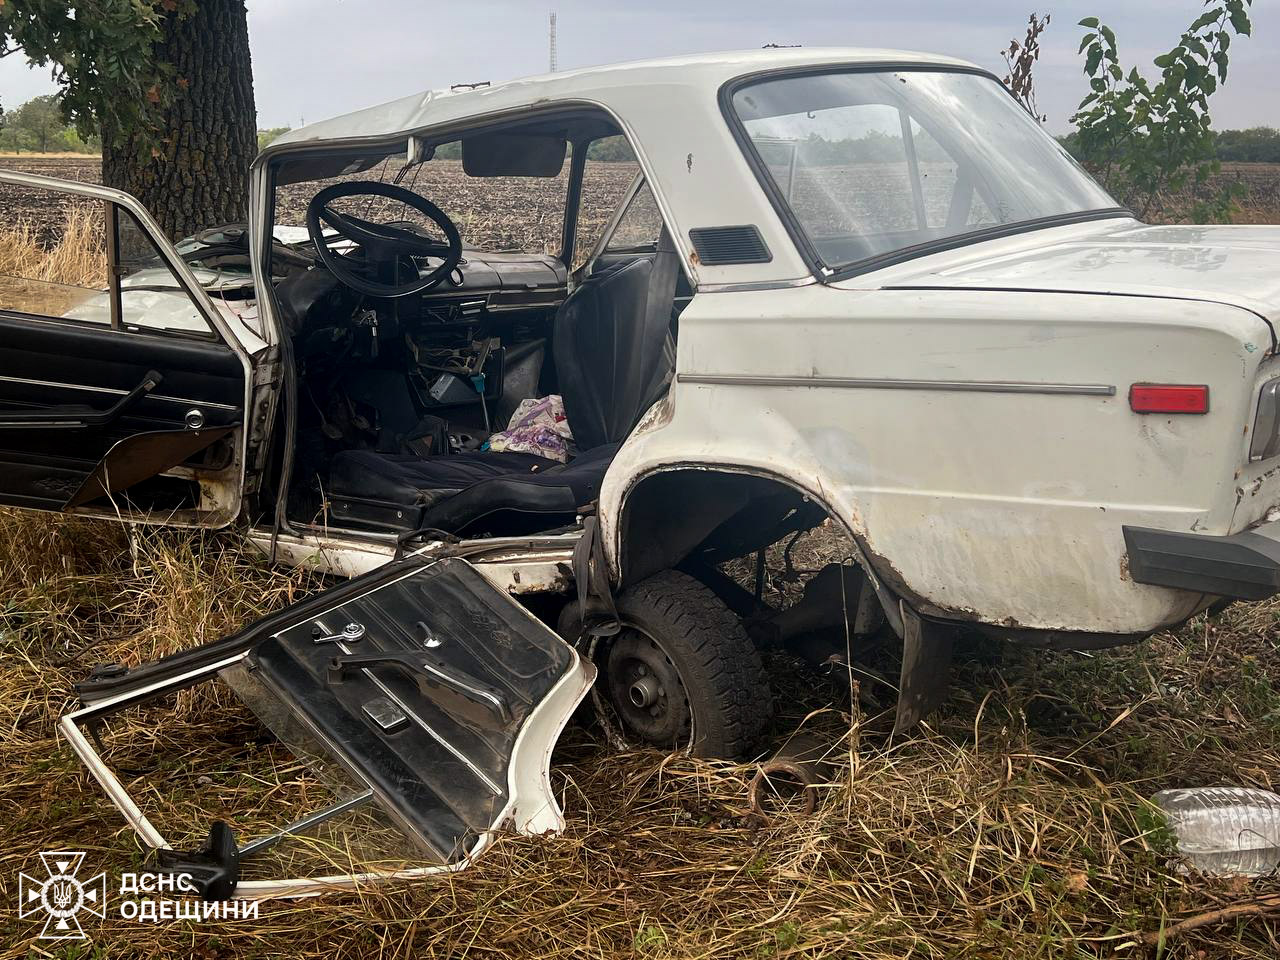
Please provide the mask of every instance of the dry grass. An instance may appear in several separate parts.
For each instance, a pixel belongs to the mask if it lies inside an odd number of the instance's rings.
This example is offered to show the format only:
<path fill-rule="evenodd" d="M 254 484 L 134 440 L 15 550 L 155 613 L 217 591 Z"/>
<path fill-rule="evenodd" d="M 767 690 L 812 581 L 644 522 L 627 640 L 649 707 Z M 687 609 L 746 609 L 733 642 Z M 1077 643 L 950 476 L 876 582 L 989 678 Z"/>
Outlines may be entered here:
<path fill-rule="evenodd" d="M 257 922 L 142 924 L 115 919 L 89 925 L 97 950 L 127 956 L 194 951 L 204 957 L 291 956 L 750 957 L 831 955 L 870 958 L 1155 956 L 1135 935 L 1250 894 L 1280 890 L 1276 881 L 1219 885 L 1177 874 L 1165 835 L 1142 798 L 1171 784 L 1238 783 L 1277 788 L 1280 768 L 1280 605 L 1241 605 L 1215 624 L 1204 621 L 1139 647 L 1085 656 L 971 649 L 957 672 L 956 692 L 942 715 L 916 739 L 891 746 L 870 732 L 875 719 L 783 657 L 772 663 L 784 713 L 780 736 L 814 710 L 806 725 L 831 737 L 838 777 L 814 818 L 761 823 L 747 811 L 745 768 L 642 753 L 614 754 L 581 728 L 571 729 L 558 752 L 552 780 L 569 816 L 566 834 L 552 839 L 505 838 L 474 869 L 456 877 L 295 903 L 264 904 Z M 0 895 L 14 902 L 17 871 L 34 867 L 39 849 L 80 848 L 113 878 L 139 864 L 133 834 L 55 736 L 55 720 L 73 703 L 71 684 L 97 661 L 133 663 L 218 636 L 321 585 L 314 577 L 267 568 L 240 550 L 235 534 L 175 533 L 74 519 L 0 514 L 0 627 L 6 666 L 0 677 Z M 227 816 L 251 834 L 312 788 L 279 751 L 260 744 L 246 715 L 221 696 L 187 696 L 162 718 L 142 714 L 107 735 L 108 748 L 134 763 L 132 787 L 160 809 L 147 784 L 179 794 L 170 811 L 178 843 L 192 843 L 210 816 Z M 1280 930 L 1266 920 L 1242 918 L 1172 940 L 1162 957 L 1274 958 L 1280 950 Z M 9 912 L 0 923 L 0 957 L 27 956 L 36 930 Z M 802 542 L 796 564 L 816 565 L 834 549 L 821 532 Z"/>
<path fill-rule="evenodd" d="M 67 212 L 60 230 L 58 243 L 50 245 L 43 243 L 36 227 L 28 221 L 20 221 L 0 231 L 0 274 L 39 282 L 100 288 L 105 284 L 106 268 L 103 218 L 90 209 L 74 208 Z"/>
<path fill-rule="evenodd" d="M 83 302 L 98 295 L 106 286 L 106 263 L 103 217 L 100 208 L 73 207 L 66 209 L 56 243 L 48 243 L 38 224 L 23 220 L 0 231 L 0 302 L 8 309 L 50 316 L 66 316 Z"/>

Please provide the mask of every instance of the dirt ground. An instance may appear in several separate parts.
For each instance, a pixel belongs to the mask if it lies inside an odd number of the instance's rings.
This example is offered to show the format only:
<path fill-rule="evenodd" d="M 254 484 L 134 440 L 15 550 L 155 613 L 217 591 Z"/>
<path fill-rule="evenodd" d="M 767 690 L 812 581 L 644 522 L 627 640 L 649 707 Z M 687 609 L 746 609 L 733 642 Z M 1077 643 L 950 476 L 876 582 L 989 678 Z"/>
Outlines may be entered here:
<path fill-rule="evenodd" d="M 463 175 L 461 161 L 438 159 L 421 168 L 423 172 L 407 183 L 414 191 L 437 202 L 456 221 L 467 244 L 483 249 L 546 249 L 558 252 L 568 168 L 559 177 L 535 180 L 528 178 L 493 178 L 483 181 Z M 638 169 L 633 162 L 602 163 L 590 161 L 584 173 L 583 206 L 580 213 L 578 252 L 584 255 L 597 238 Z M 90 201 L 0 184 L 0 209 L 10 221 L 26 220 L 35 223 L 43 236 L 52 238 L 64 221 L 67 208 Z M 32 157 L 26 156 L 0 156 L 0 168 L 97 184 L 101 178 L 101 162 L 95 157 L 67 156 Z M 281 189 L 277 223 L 303 226 L 306 204 L 317 188 L 314 183 L 286 186 Z M 392 180 L 399 165 L 387 163 L 344 179 Z"/>

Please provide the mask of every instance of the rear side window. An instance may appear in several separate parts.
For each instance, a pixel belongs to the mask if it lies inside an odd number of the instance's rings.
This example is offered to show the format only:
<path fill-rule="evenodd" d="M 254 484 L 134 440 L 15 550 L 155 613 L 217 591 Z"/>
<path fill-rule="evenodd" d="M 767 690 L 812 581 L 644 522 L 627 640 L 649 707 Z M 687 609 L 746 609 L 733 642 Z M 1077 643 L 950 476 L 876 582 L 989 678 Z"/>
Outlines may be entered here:
<path fill-rule="evenodd" d="M 576 269 L 586 262 L 627 193 L 639 170 L 639 165 L 624 135 L 616 135 L 592 141 L 588 146 L 583 175 L 572 269 Z"/>
<path fill-rule="evenodd" d="M 654 197 L 647 183 L 643 183 L 631 200 L 618 222 L 606 246 L 606 252 L 655 251 L 663 226 L 663 222 Z"/>

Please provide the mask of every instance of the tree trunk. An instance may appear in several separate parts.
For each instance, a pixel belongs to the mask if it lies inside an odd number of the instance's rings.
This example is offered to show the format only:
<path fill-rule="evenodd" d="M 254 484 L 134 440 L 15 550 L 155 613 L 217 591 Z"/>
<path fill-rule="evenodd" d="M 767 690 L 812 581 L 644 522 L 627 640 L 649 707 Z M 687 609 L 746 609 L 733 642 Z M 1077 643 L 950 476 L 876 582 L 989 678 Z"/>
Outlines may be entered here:
<path fill-rule="evenodd" d="M 159 111 L 159 129 L 153 133 L 103 128 L 103 183 L 135 195 L 172 239 L 190 235 L 204 228 L 246 219 L 248 204 L 248 168 L 256 152 L 256 117 L 244 0 L 199 0 L 194 13 L 184 19 L 171 13 L 164 23 L 164 37 L 157 49 L 157 59 L 174 67 L 171 94 Z"/>

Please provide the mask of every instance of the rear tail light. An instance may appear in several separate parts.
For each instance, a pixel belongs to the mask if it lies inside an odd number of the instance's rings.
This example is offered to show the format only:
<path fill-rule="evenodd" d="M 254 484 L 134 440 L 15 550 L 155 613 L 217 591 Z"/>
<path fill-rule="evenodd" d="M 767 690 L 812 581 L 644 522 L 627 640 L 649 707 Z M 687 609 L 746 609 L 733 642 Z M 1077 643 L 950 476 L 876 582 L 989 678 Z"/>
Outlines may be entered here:
<path fill-rule="evenodd" d="M 1130 389 L 1129 398 L 1131 408 L 1135 413 L 1198 414 L 1206 414 L 1209 408 L 1209 387 L 1204 385 L 1148 384 L 1133 384 Z"/>
<path fill-rule="evenodd" d="M 1250 461 L 1267 459 L 1280 455 L 1280 377 L 1264 383 L 1261 389 L 1250 447 Z"/>

